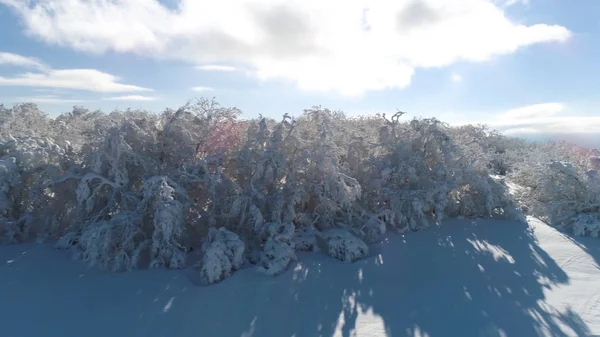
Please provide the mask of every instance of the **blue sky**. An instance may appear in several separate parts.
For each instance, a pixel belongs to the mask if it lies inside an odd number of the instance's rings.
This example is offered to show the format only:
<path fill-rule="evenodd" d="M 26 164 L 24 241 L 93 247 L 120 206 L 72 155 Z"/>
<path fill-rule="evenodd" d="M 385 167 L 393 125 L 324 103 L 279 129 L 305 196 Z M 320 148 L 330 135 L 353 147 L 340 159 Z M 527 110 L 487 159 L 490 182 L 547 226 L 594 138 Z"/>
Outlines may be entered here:
<path fill-rule="evenodd" d="M 403 110 L 414 116 L 436 116 L 451 123 L 482 122 L 513 132 L 600 132 L 598 81 L 600 77 L 600 1 L 528 0 L 409 0 L 329 0 L 223 0 L 218 2 L 187 0 L 0 0 L 0 102 L 9 105 L 23 101 L 34 101 L 45 111 L 53 115 L 70 110 L 73 105 L 106 110 L 131 107 L 159 111 L 167 107 L 175 108 L 195 97 L 215 97 L 223 105 L 240 107 L 248 118 L 260 114 L 276 117 L 284 113 L 295 114 L 315 104 L 356 114 Z"/>

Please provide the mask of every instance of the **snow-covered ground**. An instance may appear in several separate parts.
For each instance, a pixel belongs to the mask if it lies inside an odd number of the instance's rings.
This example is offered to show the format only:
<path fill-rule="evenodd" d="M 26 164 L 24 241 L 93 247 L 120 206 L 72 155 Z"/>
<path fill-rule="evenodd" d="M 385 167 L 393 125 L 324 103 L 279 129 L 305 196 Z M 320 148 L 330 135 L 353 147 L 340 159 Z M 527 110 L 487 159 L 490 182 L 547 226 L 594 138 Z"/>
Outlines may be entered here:
<path fill-rule="evenodd" d="M 195 286 L 195 277 L 191 270 L 168 271 L 158 269 L 114 274 L 88 269 L 64 251 L 57 251 L 46 245 L 32 244 L 0 246 L 0 337 L 183 337 L 238 336 L 242 337 L 327 336 L 516 336 L 583 336 L 600 333 L 600 240 L 592 238 L 573 238 L 531 218 L 528 225 L 503 221 L 448 221 L 440 228 L 404 236 L 390 235 L 384 243 L 371 247 L 370 257 L 353 264 L 345 264 L 320 254 L 300 254 L 297 265 L 280 277 L 270 277 L 251 269 L 242 270 L 218 285 L 207 287 Z"/>

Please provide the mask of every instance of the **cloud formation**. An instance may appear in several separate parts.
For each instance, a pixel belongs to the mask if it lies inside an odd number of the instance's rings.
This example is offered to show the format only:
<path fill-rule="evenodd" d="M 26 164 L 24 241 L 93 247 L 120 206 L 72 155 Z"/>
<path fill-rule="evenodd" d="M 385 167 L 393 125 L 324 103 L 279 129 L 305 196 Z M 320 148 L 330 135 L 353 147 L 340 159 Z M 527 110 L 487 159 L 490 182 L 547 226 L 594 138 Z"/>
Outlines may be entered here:
<path fill-rule="evenodd" d="M 204 65 L 200 66 L 196 66 L 196 70 L 197 69 L 201 71 L 214 71 L 229 72 L 238 70 L 236 68 L 231 66 L 217 65 Z"/>
<path fill-rule="evenodd" d="M 29 72 L 20 74 L 13 77 L 4 77 L 0 76 L 0 86 L 17 86 L 47 88 L 57 88 L 83 90 L 101 93 L 115 93 L 136 92 L 153 91 L 151 89 L 133 85 L 119 83 L 120 78 L 111 74 L 105 73 L 95 69 L 53 69 L 36 59 L 15 54 L 5 53 L 0 53 L 0 64 L 8 64 L 16 66 L 37 68 L 37 72 Z"/>
<path fill-rule="evenodd" d="M 36 96 L 16 97 L 11 101 L 16 102 L 24 102 L 54 104 L 71 104 L 87 102 L 85 100 L 71 99 L 66 99 L 53 95 L 45 95 L 43 96 Z"/>
<path fill-rule="evenodd" d="M 497 115 L 486 121 L 480 121 L 493 128 L 508 134 L 571 134 L 600 133 L 600 116 L 592 116 L 578 115 L 564 103 L 553 102 L 549 103 L 534 104 L 513 109 Z"/>
<path fill-rule="evenodd" d="M 503 5 L 491 0 L 465 0 L 457 1 L 435 0 L 331 0 L 324 2 L 320 0 L 223 0 L 216 2 L 189 0 L 176 0 L 174 8 L 168 8 L 156 0 L 40 0 L 34 1 L 0 0 L 4 4 L 10 6 L 21 19 L 28 35 L 48 43 L 59 45 L 90 53 L 125 52 L 187 61 L 194 64 L 211 64 L 228 63 L 245 65 L 258 79 L 291 81 L 303 90 L 333 91 L 347 95 L 361 95 L 366 91 L 406 87 L 417 67 L 443 67 L 459 61 L 482 62 L 495 56 L 508 54 L 532 44 L 567 40 L 571 34 L 565 27 L 540 23 L 528 26 L 511 21 L 503 12 Z"/>
<path fill-rule="evenodd" d="M 201 92 L 212 91 L 215 89 L 208 87 L 204 87 L 200 86 L 199 87 L 195 87 L 191 88 L 192 91 Z"/>
<path fill-rule="evenodd" d="M 105 98 L 104 100 L 115 101 L 155 101 L 159 99 L 157 97 L 138 95 L 127 95 L 125 96 L 118 96 Z"/>
<path fill-rule="evenodd" d="M 503 6 L 508 7 L 513 6 L 518 4 L 525 5 L 529 5 L 530 1 L 531 0 L 500 0 L 500 2 Z"/>
<path fill-rule="evenodd" d="M 26 57 L 21 55 L 10 53 L 4 52 L 0 52 L 0 66 L 5 65 L 12 66 L 30 68 L 45 69 L 48 67 L 44 63 L 37 59 L 32 57 Z"/>

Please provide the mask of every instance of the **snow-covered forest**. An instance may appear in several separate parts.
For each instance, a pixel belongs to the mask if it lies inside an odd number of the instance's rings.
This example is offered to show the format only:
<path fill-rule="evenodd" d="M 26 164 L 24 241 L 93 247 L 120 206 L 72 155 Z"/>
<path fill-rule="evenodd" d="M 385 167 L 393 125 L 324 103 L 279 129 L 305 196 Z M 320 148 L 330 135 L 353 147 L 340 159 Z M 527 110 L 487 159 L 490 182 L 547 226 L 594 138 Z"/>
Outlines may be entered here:
<path fill-rule="evenodd" d="M 528 214 L 578 235 L 598 236 L 600 232 L 600 152 L 564 143 L 538 143 L 506 136 L 482 125 L 452 126 L 435 119 L 417 119 L 400 112 L 385 115 L 352 117 L 320 107 L 312 107 L 296 117 L 242 119 L 239 109 L 223 107 L 213 100 L 200 99 L 178 109 L 155 113 L 133 110 L 105 113 L 76 107 L 70 112 L 51 119 L 31 103 L 7 108 L 0 105 L 0 242 L 7 245 L 28 242 L 49 242 L 91 265 L 114 271 L 153 268 L 192 268 L 204 285 L 220 282 L 242 268 L 256 268 L 271 276 L 283 273 L 296 258 L 299 251 L 318 252 L 349 263 L 369 255 L 369 245 L 378 242 L 388 230 L 408 234 L 440 225 L 443 219 L 487 218 L 521 220 Z"/>

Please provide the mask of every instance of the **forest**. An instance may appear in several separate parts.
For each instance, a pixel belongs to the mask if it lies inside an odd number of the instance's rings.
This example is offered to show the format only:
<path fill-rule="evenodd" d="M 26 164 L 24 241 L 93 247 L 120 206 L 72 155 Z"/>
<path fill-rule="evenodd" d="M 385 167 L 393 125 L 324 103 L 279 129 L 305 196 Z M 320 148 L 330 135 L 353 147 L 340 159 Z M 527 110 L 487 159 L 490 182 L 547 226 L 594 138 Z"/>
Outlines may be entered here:
<path fill-rule="evenodd" d="M 14 244 L 33 241 L 50 243 L 92 266 L 117 272 L 145 268 L 194 268 L 206 285 L 219 282 L 242 268 L 255 268 L 274 276 L 284 272 L 301 251 L 320 252 L 349 264 L 369 255 L 369 245 L 378 242 L 387 231 L 404 235 L 442 225 L 444 219 L 499 218 L 524 221 L 529 214 L 576 235 L 600 235 L 600 151 L 562 142 L 535 142 L 504 135 L 483 125 L 452 126 L 434 118 L 415 118 L 399 110 L 388 115 L 352 116 L 315 105 L 294 117 L 243 119 L 240 109 L 220 106 L 214 99 L 197 99 L 175 110 L 169 109 L 159 113 L 131 109 L 107 113 L 76 106 L 69 112 L 51 118 L 30 102 L 8 108 L 0 104 L 0 244 Z"/>

